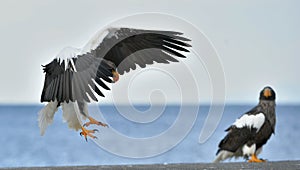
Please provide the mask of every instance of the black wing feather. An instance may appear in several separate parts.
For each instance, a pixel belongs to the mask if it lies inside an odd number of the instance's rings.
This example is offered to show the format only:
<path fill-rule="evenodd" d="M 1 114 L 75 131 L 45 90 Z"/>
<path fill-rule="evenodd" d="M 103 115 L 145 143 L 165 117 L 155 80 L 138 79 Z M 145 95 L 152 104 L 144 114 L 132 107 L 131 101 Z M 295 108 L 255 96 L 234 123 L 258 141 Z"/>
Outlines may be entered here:
<path fill-rule="evenodd" d="M 192 46 L 184 41 L 191 41 L 185 37 L 179 36 L 183 33 L 174 32 L 160 31 L 155 31 L 135 30 L 131 30 L 131 32 L 135 32 L 135 34 L 122 39 L 122 37 L 120 41 L 113 45 L 111 49 L 105 54 L 103 58 L 111 61 L 115 64 L 118 69 L 119 73 L 123 75 L 124 71 L 128 72 L 131 69 L 136 69 L 135 64 L 136 64 L 143 68 L 148 64 L 153 64 L 153 60 L 159 63 L 166 63 L 166 57 L 170 61 L 175 61 L 173 56 L 171 58 L 170 54 L 176 57 L 180 57 L 185 58 L 185 56 L 177 51 L 188 52 L 190 51 L 186 48 Z M 124 29 L 120 29 L 118 34 L 124 34 L 124 32 L 130 32 L 130 30 Z M 129 56 L 136 52 L 143 50 L 145 51 L 139 55 L 137 54 L 130 58 Z M 155 56 L 152 51 L 150 52 L 144 49 L 160 49 L 159 52 L 156 50 Z M 126 58 L 126 64 L 122 68 L 118 67 Z M 155 60 L 148 57 L 149 55 L 156 59 Z M 165 55 L 160 55 L 165 52 L 164 51 L 168 54 Z"/>
<path fill-rule="evenodd" d="M 256 132 L 256 129 L 254 129 L 250 130 L 249 128 L 245 127 L 241 128 L 237 128 L 234 126 L 232 126 L 228 132 L 228 133 L 224 138 L 219 144 L 219 149 L 217 153 L 217 155 L 220 150 L 225 150 L 233 152 L 235 152 L 246 143 L 249 141 L 253 140 Z"/>
<path fill-rule="evenodd" d="M 269 121 L 267 118 L 263 125 L 257 133 L 257 128 L 251 128 L 247 127 L 239 128 L 233 125 L 226 129 L 225 131 L 228 132 L 226 136 L 224 138 L 219 144 L 219 149 L 217 153 L 221 150 L 225 150 L 233 152 L 235 152 L 241 147 L 245 144 L 250 142 L 256 143 L 256 147 L 257 149 L 264 145 L 270 137 L 272 133 L 272 129 Z M 264 113 L 263 109 L 261 105 L 257 105 L 249 111 L 244 114 L 253 115 L 255 115 L 260 113 Z"/>
<path fill-rule="evenodd" d="M 41 97 L 41 102 L 48 101 L 53 101 L 57 100 L 58 102 L 81 101 L 83 100 L 89 102 L 89 97 L 93 100 L 98 101 L 94 93 L 104 97 L 103 93 L 100 91 L 99 86 L 109 91 L 110 89 L 103 81 L 112 83 L 112 71 L 117 69 L 120 74 L 136 69 L 136 65 L 138 65 L 142 68 L 149 64 L 153 64 L 155 62 L 160 63 L 179 62 L 175 57 L 186 57 L 180 52 L 189 52 L 188 47 L 192 46 L 186 42 L 190 40 L 182 36 L 182 33 L 170 31 L 136 30 L 136 29 L 121 28 L 111 31 L 103 40 L 96 49 L 73 58 L 74 67 L 71 61 L 64 61 L 60 62 L 60 59 L 55 59 L 44 67 L 45 77 L 44 86 Z"/>

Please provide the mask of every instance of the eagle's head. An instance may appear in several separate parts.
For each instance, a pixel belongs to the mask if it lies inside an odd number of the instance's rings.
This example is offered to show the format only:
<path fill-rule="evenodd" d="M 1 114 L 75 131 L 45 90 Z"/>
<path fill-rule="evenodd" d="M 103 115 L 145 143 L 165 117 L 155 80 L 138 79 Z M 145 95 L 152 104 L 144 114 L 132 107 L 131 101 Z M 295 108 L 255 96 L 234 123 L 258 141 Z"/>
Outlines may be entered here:
<path fill-rule="evenodd" d="M 260 92 L 260 98 L 258 99 L 263 100 L 269 100 L 274 101 L 276 99 L 276 95 L 275 92 L 271 87 L 267 86 Z"/>

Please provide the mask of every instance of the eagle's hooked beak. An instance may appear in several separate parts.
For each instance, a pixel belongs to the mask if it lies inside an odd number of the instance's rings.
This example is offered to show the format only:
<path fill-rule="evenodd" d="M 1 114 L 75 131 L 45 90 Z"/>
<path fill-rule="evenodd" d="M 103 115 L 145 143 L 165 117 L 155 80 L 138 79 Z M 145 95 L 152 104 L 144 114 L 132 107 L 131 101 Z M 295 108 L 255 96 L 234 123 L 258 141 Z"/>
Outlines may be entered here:
<path fill-rule="evenodd" d="M 267 89 L 264 89 L 263 95 L 265 95 L 263 96 L 267 98 L 272 96 L 271 91 L 269 88 L 265 88 Z"/>
<path fill-rule="evenodd" d="M 112 72 L 113 76 L 113 81 L 116 82 L 119 80 L 119 73 L 117 71 L 113 70 Z"/>

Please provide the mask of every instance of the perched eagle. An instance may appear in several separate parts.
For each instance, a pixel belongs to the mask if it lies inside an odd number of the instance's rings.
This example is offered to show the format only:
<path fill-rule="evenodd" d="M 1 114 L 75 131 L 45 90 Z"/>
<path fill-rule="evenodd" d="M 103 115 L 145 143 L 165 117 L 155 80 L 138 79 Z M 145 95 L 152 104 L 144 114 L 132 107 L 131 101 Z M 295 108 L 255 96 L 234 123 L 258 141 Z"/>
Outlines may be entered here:
<path fill-rule="evenodd" d="M 87 137 L 96 138 L 93 134 L 97 129 L 89 130 L 85 128 L 91 124 L 107 126 L 107 124 L 100 122 L 88 115 L 87 102 L 96 101 L 98 96 L 104 96 L 100 89 L 111 90 L 104 82 L 113 83 L 118 82 L 119 76 L 131 70 L 135 70 L 138 64 L 142 69 L 147 65 L 155 63 L 153 62 L 167 64 L 171 62 L 178 62 L 177 57 L 185 58 L 185 54 L 190 51 L 187 49 L 192 46 L 187 43 L 189 39 L 182 36 L 181 32 L 168 31 L 146 30 L 126 28 L 106 28 L 101 31 L 94 37 L 90 40 L 84 48 L 80 49 L 69 47 L 62 50 L 53 61 L 43 67 L 45 74 L 45 78 L 44 85 L 41 96 L 41 102 L 49 102 L 45 106 L 39 113 L 38 118 L 41 135 L 43 135 L 48 125 L 52 123 L 53 117 L 59 106 L 62 106 L 64 120 L 68 123 L 69 128 L 77 130 L 82 130 L 79 134 L 84 136 L 87 141 Z M 89 121 L 82 125 L 79 120 L 79 116 L 85 118 Z M 76 116 L 75 108 L 79 110 L 80 114 Z"/>
<path fill-rule="evenodd" d="M 268 140 L 275 131 L 276 116 L 275 113 L 275 100 L 276 96 L 274 90 L 270 87 L 265 87 L 260 93 L 259 101 L 258 105 L 243 115 L 239 118 L 225 131 L 229 132 L 219 144 L 219 150 L 217 151 L 217 155 L 214 162 L 219 162 L 232 157 L 239 157 L 243 156 L 247 159 L 251 157 L 247 162 L 265 162 L 265 160 L 259 159 L 258 160 L 257 155 L 262 151 L 262 147 Z"/>

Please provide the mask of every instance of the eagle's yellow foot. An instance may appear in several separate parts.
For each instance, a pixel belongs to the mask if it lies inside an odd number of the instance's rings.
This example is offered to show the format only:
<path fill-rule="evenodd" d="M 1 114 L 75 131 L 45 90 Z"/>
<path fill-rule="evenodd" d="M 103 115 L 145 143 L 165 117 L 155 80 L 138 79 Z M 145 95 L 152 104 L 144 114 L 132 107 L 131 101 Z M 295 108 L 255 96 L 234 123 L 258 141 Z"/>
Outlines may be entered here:
<path fill-rule="evenodd" d="M 88 127 L 89 125 L 94 124 L 99 125 L 104 127 L 108 127 L 108 125 L 104 123 L 100 122 L 89 116 L 88 115 L 89 122 L 85 123 L 86 124 L 82 125 Z"/>
<path fill-rule="evenodd" d="M 94 139 L 97 139 L 97 137 L 93 135 L 91 135 L 97 131 L 99 130 L 95 129 L 93 130 L 88 130 L 83 127 L 81 127 L 82 131 L 81 133 L 80 131 L 80 135 L 85 137 L 86 142 L 87 140 L 87 136 L 88 136 Z"/>
<path fill-rule="evenodd" d="M 252 155 L 250 160 L 247 161 L 250 162 L 257 162 L 255 163 L 267 162 L 265 160 L 257 158 L 256 154 L 254 154 Z"/>
<path fill-rule="evenodd" d="M 113 76 L 113 81 L 114 83 L 118 81 L 119 79 L 119 73 L 117 71 L 113 70 L 112 72 Z"/>

